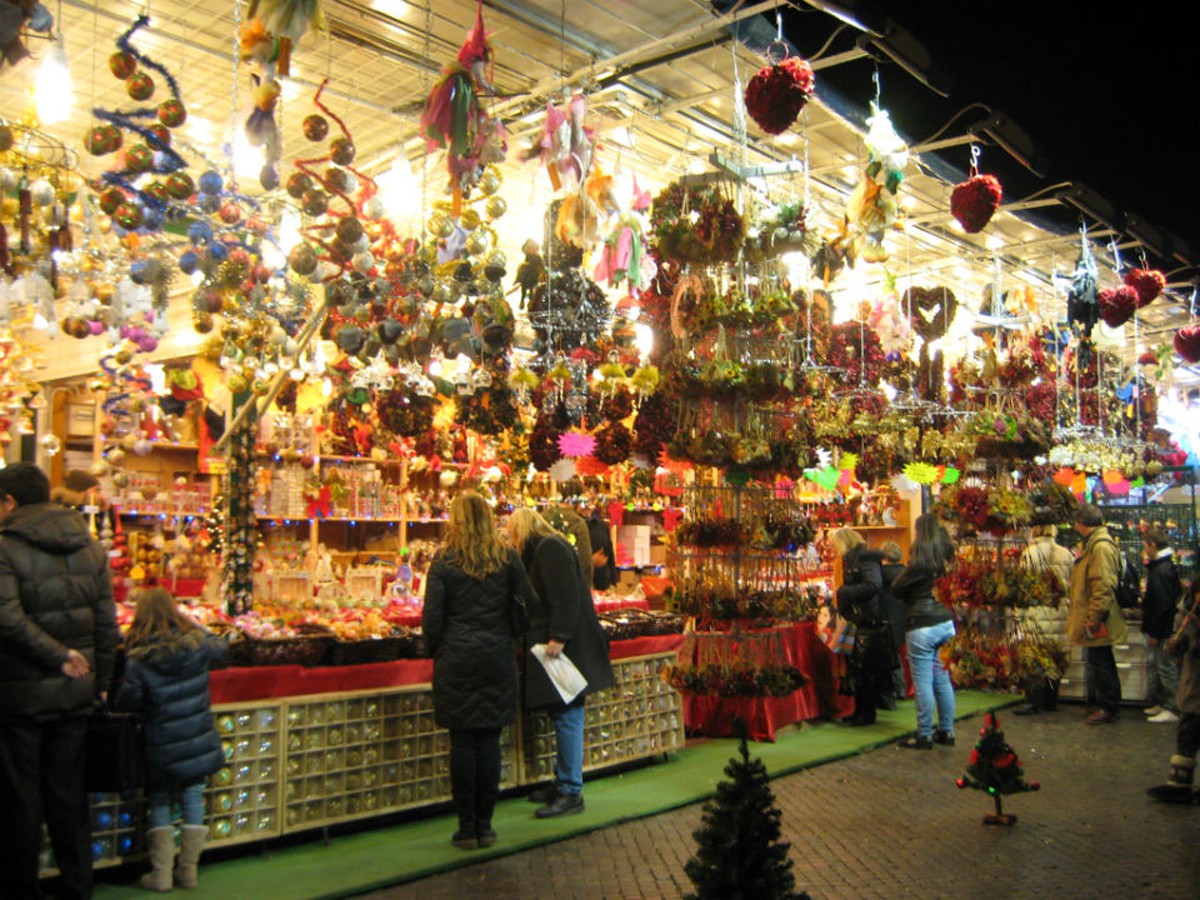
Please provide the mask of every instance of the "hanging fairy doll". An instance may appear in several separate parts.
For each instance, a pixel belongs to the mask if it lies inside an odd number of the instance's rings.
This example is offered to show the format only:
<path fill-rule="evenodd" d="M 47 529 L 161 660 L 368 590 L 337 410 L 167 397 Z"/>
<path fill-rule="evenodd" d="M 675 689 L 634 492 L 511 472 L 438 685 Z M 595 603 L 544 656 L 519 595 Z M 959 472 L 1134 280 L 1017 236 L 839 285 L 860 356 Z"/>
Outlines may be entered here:
<path fill-rule="evenodd" d="M 657 266 L 652 256 L 646 253 L 644 235 L 646 230 L 645 213 L 651 205 L 650 192 L 640 190 L 635 176 L 632 182 L 631 196 L 627 202 L 620 204 L 617 218 L 606 239 L 593 275 L 597 282 L 605 282 L 614 287 L 626 281 L 635 297 L 637 292 L 650 283 L 657 273 Z"/>
<path fill-rule="evenodd" d="M 494 92 L 487 70 L 493 61 L 492 50 L 484 27 L 481 2 L 477 7 L 475 24 L 459 51 L 456 62 L 447 68 L 430 93 L 421 116 L 420 125 L 429 149 L 446 149 L 454 216 L 460 215 L 462 200 L 480 178 L 484 164 L 503 161 L 505 153 L 502 125 L 488 116 L 481 101 L 481 95 Z"/>

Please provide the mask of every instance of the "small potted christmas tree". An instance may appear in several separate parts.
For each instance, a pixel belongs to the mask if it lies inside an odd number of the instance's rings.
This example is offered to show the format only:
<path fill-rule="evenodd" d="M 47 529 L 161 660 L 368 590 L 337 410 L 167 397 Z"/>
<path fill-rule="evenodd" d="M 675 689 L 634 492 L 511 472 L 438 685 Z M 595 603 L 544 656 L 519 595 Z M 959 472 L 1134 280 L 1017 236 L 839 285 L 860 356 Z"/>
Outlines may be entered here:
<path fill-rule="evenodd" d="M 759 758 L 750 759 L 744 724 L 737 722 L 740 737 L 739 756 L 731 758 L 723 771 L 730 780 L 718 783 L 716 797 L 704 804 L 702 826 L 693 833 L 698 845 L 696 854 L 685 864 L 685 870 L 697 891 L 688 900 L 808 900 L 809 894 L 795 891 L 788 842 L 780 840 L 781 813 L 776 807 L 765 766 Z"/>
<path fill-rule="evenodd" d="M 956 784 L 960 789 L 969 788 L 984 790 L 993 797 L 996 813 L 983 816 L 983 824 L 1014 825 L 1017 820 L 1016 815 L 1005 814 L 1002 809 L 1002 796 L 1010 794 L 1040 789 L 1038 781 L 1025 781 L 1020 760 L 1005 739 L 994 713 L 989 712 L 985 716 L 979 740 L 970 754 L 965 776 L 957 779 Z"/>

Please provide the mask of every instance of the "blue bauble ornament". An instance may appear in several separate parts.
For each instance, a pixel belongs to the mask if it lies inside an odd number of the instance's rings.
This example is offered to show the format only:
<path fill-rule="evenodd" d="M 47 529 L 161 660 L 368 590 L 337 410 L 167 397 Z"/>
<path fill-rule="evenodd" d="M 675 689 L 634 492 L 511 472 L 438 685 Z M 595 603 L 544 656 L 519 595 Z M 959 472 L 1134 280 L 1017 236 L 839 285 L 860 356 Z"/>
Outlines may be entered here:
<path fill-rule="evenodd" d="M 161 229 L 164 221 L 164 215 L 162 209 L 156 207 L 144 206 L 143 218 L 143 222 L 141 230 L 145 232 L 154 232 Z"/>
<path fill-rule="evenodd" d="M 104 857 L 105 849 L 103 842 L 99 841 L 92 841 L 92 852 L 94 860 L 99 860 Z"/>
<path fill-rule="evenodd" d="M 107 829 L 111 827 L 113 823 L 112 814 L 106 810 L 100 810 L 95 813 L 94 818 L 95 827 L 98 829 Z"/>
<path fill-rule="evenodd" d="M 189 249 L 185 251 L 180 255 L 178 263 L 180 270 L 186 274 L 190 275 L 196 271 L 199 265 L 199 255 L 194 251 Z"/>
<path fill-rule="evenodd" d="M 132 827 L 134 820 L 133 813 L 127 809 L 122 809 L 118 815 L 118 821 L 119 827 L 124 828 Z"/>
<path fill-rule="evenodd" d="M 118 855 L 123 856 L 127 856 L 131 854 L 133 847 L 133 839 L 129 836 L 124 836 L 118 839 Z"/>
<path fill-rule="evenodd" d="M 197 197 L 196 203 L 202 211 L 210 213 L 217 212 L 221 204 L 221 198 L 219 194 L 210 194 L 200 193 Z"/>
<path fill-rule="evenodd" d="M 196 246 L 203 246 L 212 242 L 213 236 L 213 229 L 209 223 L 202 221 L 197 221 L 188 226 L 188 237 L 192 244 Z"/>
<path fill-rule="evenodd" d="M 223 182 L 221 177 L 216 171 L 210 170 L 205 172 L 200 176 L 199 183 L 199 188 L 201 193 L 209 195 L 219 195 L 223 187 Z"/>
<path fill-rule="evenodd" d="M 207 249 L 208 257 L 213 261 L 219 263 L 223 262 L 228 259 L 229 254 L 229 250 L 227 246 L 220 242 L 212 242 Z"/>

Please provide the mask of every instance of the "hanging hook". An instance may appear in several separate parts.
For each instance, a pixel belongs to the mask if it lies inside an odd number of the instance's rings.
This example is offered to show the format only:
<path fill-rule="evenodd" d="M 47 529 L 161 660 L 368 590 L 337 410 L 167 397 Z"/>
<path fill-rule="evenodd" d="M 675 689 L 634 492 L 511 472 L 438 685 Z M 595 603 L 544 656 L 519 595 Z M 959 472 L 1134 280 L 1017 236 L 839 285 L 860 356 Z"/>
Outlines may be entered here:
<path fill-rule="evenodd" d="M 878 63 L 876 63 L 873 70 L 872 79 L 875 90 L 875 94 L 874 103 L 877 108 L 881 105 L 881 77 Z"/>
<path fill-rule="evenodd" d="M 970 147 L 971 162 L 970 163 L 970 175 L 973 177 L 979 174 L 978 164 L 981 153 L 981 149 L 979 145 L 972 143 Z"/>

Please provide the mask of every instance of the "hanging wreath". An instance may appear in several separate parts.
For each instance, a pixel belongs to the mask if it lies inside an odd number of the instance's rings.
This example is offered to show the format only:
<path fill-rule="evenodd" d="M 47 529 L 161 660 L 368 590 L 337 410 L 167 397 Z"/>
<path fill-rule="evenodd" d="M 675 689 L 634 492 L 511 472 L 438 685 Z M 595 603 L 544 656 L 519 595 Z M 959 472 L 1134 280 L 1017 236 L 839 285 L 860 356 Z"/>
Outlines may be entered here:
<path fill-rule="evenodd" d="M 539 418 L 529 437 L 529 459 L 538 471 L 548 471 L 562 456 L 559 447 L 559 433 L 543 416 Z"/>
<path fill-rule="evenodd" d="M 1144 307 L 1160 296 L 1166 286 L 1166 278 L 1162 272 L 1156 269 L 1150 269 L 1134 268 L 1125 275 L 1124 282 L 1138 294 L 1138 309 Z"/>
<path fill-rule="evenodd" d="M 879 383 L 886 361 L 878 336 L 871 329 L 862 329 L 859 323 L 848 322 L 836 326 L 832 329 L 829 352 L 829 361 L 830 365 L 846 370 L 849 380 L 857 380 L 861 373 L 864 381 L 871 386 Z"/>
<path fill-rule="evenodd" d="M 788 129 L 795 121 L 814 90 L 814 73 L 810 64 L 801 58 L 788 56 L 779 62 L 763 67 L 752 77 L 745 91 L 746 110 L 753 119 L 767 134 L 777 135 Z"/>
<path fill-rule="evenodd" d="M 1099 291 L 1099 304 L 1100 316 L 1109 327 L 1117 328 L 1129 321 L 1139 307 L 1139 295 L 1135 289 L 1127 285 L 1122 285 L 1115 288 L 1107 288 Z"/>
<path fill-rule="evenodd" d="M 1181 327 L 1176 333 L 1173 340 L 1175 350 L 1185 362 L 1191 364 L 1200 363 L 1200 323 L 1194 323 Z"/>
<path fill-rule="evenodd" d="M 710 185 L 685 187 L 676 182 L 670 185 L 655 198 L 651 215 L 651 226 L 657 238 L 660 255 L 685 263 L 708 264 L 735 260 L 744 239 L 746 228 L 745 222 L 732 201 L 717 187 Z"/>
<path fill-rule="evenodd" d="M 629 429 L 619 421 L 611 421 L 595 433 L 596 444 L 592 454 L 598 460 L 609 465 L 615 465 L 628 459 L 632 448 L 633 439 Z"/>
<path fill-rule="evenodd" d="M 662 396 L 655 394 L 643 401 L 634 422 L 634 427 L 636 434 L 634 445 L 636 451 L 655 459 L 663 445 L 671 441 L 675 434 L 676 427 L 671 405 Z"/>
<path fill-rule="evenodd" d="M 1000 205 L 1002 198 L 1002 188 L 1000 182 L 994 176 L 980 174 L 978 168 L 979 148 L 972 146 L 972 159 L 968 180 L 956 185 L 951 194 L 950 205 L 951 214 L 962 226 L 965 232 L 972 234 L 978 233 L 986 226 Z"/>
<path fill-rule="evenodd" d="M 904 306 L 911 310 L 911 328 L 927 342 L 936 341 L 945 335 L 956 315 L 958 302 L 953 292 L 944 287 L 931 288 L 911 287 L 904 294 Z"/>

